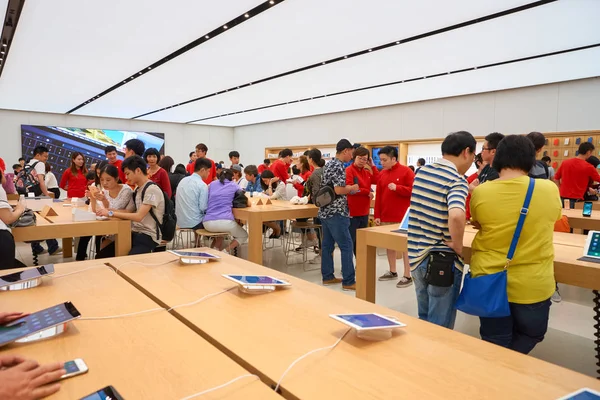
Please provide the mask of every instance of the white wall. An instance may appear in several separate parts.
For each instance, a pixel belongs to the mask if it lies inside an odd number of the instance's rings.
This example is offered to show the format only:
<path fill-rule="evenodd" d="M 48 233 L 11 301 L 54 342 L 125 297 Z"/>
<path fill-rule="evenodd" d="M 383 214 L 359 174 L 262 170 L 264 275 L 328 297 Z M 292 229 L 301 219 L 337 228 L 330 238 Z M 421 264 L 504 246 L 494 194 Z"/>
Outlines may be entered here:
<path fill-rule="evenodd" d="M 228 153 L 233 147 L 233 128 L 193 125 L 124 119 L 106 118 L 47 113 L 29 112 L 0 109 L 0 155 L 5 161 L 8 168 L 21 157 L 21 136 L 20 125 L 50 125 L 72 127 L 161 132 L 165 134 L 165 154 L 172 156 L 176 163 L 187 164 L 189 152 L 194 150 L 196 144 L 201 142 L 206 144 L 209 148 L 208 156 L 216 161 L 222 160 L 228 160 Z"/>
<path fill-rule="evenodd" d="M 356 142 L 441 138 L 453 131 L 466 130 L 477 136 L 484 136 L 491 132 L 497 131 L 505 134 L 526 133 L 534 130 L 544 132 L 600 129 L 600 77 L 588 79 L 464 96 L 338 113 L 237 127 L 234 131 L 234 147 L 240 151 L 245 164 L 261 162 L 264 157 L 264 147 L 303 145 L 314 145 L 334 143 L 344 137 Z"/>

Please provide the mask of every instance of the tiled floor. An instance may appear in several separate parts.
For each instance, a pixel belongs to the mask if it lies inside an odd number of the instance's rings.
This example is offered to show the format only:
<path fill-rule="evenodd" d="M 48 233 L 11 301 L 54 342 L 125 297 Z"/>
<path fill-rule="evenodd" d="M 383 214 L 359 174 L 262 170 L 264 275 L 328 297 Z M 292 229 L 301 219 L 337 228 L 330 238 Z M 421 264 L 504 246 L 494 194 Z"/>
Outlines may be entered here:
<path fill-rule="evenodd" d="M 544 341 L 535 348 L 531 355 L 538 358 L 591 376 L 596 377 L 593 310 L 593 296 L 591 291 L 567 285 L 559 285 L 563 299 L 561 303 L 552 303 L 548 332 Z M 417 307 L 414 286 L 402 289 L 396 288 L 394 280 L 386 282 L 377 282 L 377 303 L 412 316 L 417 316 Z M 306 263 L 306 269 L 316 268 L 306 272 L 302 264 L 287 265 L 281 246 L 266 251 L 264 257 L 265 265 L 272 268 L 317 284 L 321 283 L 320 266 Z M 479 319 L 460 313 L 458 314 L 455 330 L 478 338 Z M 20 243 L 17 247 L 18 257 L 29 266 L 33 262 L 29 245 Z M 61 255 L 51 256 L 44 254 L 39 257 L 39 264 L 67 262 L 74 261 L 74 258 L 64 260 Z M 387 269 L 387 259 L 383 250 L 380 250 L 377 262 L 377 274 L 381 276 Z M 341 277 L 339 250 L 335 251 L 336 275 Z M 354 296 L 354 292 L 343 292 L 340 286 L 334 286 L 330 289 Z M 291 262 L 301 262 L 301 255 L 294 255 Z M 402 260 L 398 260 L 398 269 L 402 270 Z M 243 258 L 246 254 L 246 247 L 241 252 Z M 309 253 L 309 259 L 313 258 L 315 254 Z M 280 241 L 276 241 L 276 245 L 280 246 Z"/>

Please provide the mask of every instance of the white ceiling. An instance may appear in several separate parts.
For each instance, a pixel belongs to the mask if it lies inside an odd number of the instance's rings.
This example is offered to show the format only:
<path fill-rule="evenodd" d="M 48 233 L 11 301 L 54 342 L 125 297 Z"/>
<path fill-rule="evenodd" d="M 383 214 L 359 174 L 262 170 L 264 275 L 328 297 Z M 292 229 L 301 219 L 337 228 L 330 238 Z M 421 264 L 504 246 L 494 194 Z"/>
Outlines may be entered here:
<path fill-rule="evenodd" d="M 75 114 L 128 118 L 299 68 L 530 3 L 526 0 L 463 0 L 451 2 L 439 0 L 326 0 L 286 0 L 273 7 L 79 109 Z M 260 4 L 260 0 L 231 0 L 225 1 L 181 0 L 168 10 L 160 0 L 102 1 L 54 0 L 26 2 L 0 83 L 0 108 L 64 113 L 170 53 Z M 184 122 L 398 81 L 600 43 L 600 30 L 597 26 L 600 4 L 598 0 L 563 0 L 476 24 L 239 89 L 148 115 L 141 119 Z M 600 47 L 565 54 L 312 100 L 200 121 L 201 124 L 235 126 L 312 115 L 583 78 L 600 75 Z"/>

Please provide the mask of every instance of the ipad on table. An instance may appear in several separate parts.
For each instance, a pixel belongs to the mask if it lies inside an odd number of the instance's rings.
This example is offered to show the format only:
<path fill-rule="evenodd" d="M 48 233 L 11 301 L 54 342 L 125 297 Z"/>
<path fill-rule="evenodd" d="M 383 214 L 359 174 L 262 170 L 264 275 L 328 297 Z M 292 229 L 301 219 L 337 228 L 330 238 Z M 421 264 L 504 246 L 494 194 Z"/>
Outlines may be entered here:
<path fill-rule="evenodd" d="M 594 258 L 600 260 L 600 231 L 589 231 L 584 248 L 584 256 Z"/>
<path fill-rule="evenodd" d="M 204 252 L 189 251 L 169 250 L 168 251 L 168 252 L 177 256 L 181 258 L 192 258 L 209 259 L 219 260 L 222 257 L 219 256 Z"/>
<path fill-rule="evenodd" d="M 409 218 L 410 206 L 406 211 L 404 216 L 398 229 L 393 231 L 396 232 L 402 233 L 406 233 L 408 232 L 408 228 Z"/>
<path fill-rule="evenodd" d="M 592 390 L 588 388 L 584 388 L 569 394 L 557 400 L 600 400 L 600 393 L 596 391 Z"/>
<path fill-rule="evenodd" d="M 79 312 L 71 302 L 66 302 L 49 308 L 32 313 L 9 324 L 0 327 L 0 347 L 26 337 L 57 326 L 78 318 L 81 316 Z"/>
<path fill-rule="evenodd" d="M 339 321 L 357 330 L 365 330 L 388 329 L 404 327 L 407 325 L 385 316 L 375 313 L 360 313 L 358 314 L 331 314 L 330 317 Z"/>
<path fill-rule="evenodd" d="M 22 271 L 0 276 L 0 290 L 4 287 L 20 283 L 54 273 L 54 268 L 53 264 L 49 264 L 35 268 L 30 268 Z"/>
<path fill-rule="evenodd" d="M 223 274 L 222 276 L 243 286 L 254 285 L 284 286 L 288 286 L 292 285 L 289 282 L 269 276 L 259 275 L 243 275 L 227 274 Z"/>

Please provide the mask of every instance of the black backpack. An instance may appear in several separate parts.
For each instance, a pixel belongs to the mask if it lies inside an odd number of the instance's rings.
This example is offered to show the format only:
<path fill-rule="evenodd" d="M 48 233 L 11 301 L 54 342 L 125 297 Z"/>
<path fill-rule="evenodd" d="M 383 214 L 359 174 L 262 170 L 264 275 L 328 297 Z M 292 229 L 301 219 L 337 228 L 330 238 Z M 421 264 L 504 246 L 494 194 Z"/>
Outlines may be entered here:
<path fill-rule="evenodd" d="M 40 196 L 42 193 L 40 185 L 39 178 L 35 169 L 36 165 L 41 161 L 37 161 L 30 165 L 25 165 L 23 169 L 17 174 L 15 185 L 18 193 L 21 194 L 33 193 L 37 196 Z"/>
<path fill-rule="evenodd" d="M 177 223 L 177 218 L 175 212 L 175 208 L 172 202 L 164 191 L 162 191 L 165 206 L 164 209 L 163 221 L 161 225 L 151 207 L 150 214 L 156 223 L 157 229 L 157 240 L 161 239 L 168 242 L 174 239 Z M 142 204 L 145 195 L 146 189 L 151 185 L 159 186 L 155 183 L 150 181 L 150 184 L 145 186 L 142 190 Z M 133 201 L 135 202 L 137 191 L 135 191 L 133 195 Z"/>

